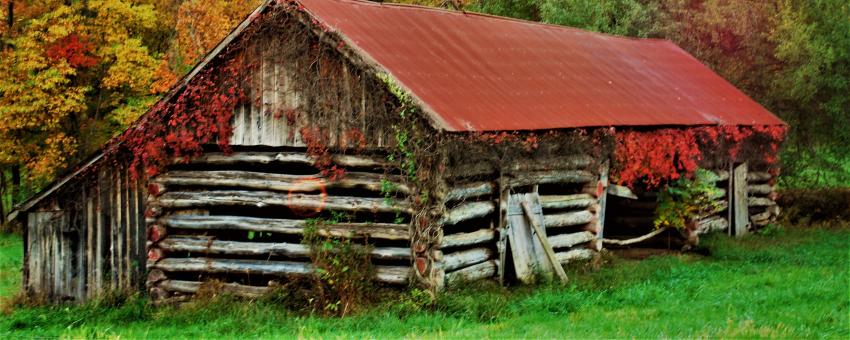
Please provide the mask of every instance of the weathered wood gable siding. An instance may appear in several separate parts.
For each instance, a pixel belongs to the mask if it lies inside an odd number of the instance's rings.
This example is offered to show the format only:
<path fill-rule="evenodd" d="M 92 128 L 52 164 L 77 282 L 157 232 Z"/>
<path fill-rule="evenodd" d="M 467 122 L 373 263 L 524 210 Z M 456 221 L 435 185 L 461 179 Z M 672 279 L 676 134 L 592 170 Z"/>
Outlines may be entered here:
<path fill-rule="evenodd" d="M 327 146 L 343 149 L 357 146 L 362 140 L 367 146 L 382 147 L 392 142 L 387 124 L 375 124 L 383 121 L 389 113 L 388 102 L 388 92 L 381 83 L 367 73 L 352 65 L 336 51 L 330 49 L 322 44 L 317 45 L 325 51 L 316 55 L 305 52 L 305 56 L 292 56 L 290 49 L 303 48 L 304 41 L 317 42 L 309 32 L 303 40 L 285 39 L 278 36 L 260 36 L 250 43 L 244 54 L 250 67 L 246 72 L 250 72 L 249 100 L 234 111 L 233 134 L 230 141 L 230 145 L 305 146 L 306 142 L 301 133 L 302 128 L 318 128 L 327 140 Z M 300 25 L 294 22 L 290 25 Z"/>
<path fill-rule="evenodd" d="M 27 222 L 25 258 L 25 288 L 31 296 L 43 297 L 53 301 L 84 301 L 108 291 L 136 292 L 141 286 L 142 278 L 145 271 L 144 182 L 132 179 L 126 167 L 115 166 L 101 168 L 83 177 L 27 213 Z"/>

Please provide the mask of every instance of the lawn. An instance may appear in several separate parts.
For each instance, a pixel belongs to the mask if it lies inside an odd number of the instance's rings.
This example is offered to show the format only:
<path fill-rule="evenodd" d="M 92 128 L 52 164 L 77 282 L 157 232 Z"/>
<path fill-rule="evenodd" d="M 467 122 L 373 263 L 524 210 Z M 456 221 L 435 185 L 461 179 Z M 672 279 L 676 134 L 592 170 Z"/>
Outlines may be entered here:
<path fill-rule="evenodd" d="M 805 337 L 850 338 L 850 227 L 823 229 L 775 229 L 768 235 L 754 235 L 735 241 L 719 235 L 705 240 L 712 255 L 664 255 L 639 261 L 615 259 L 596 271 L 573 271 L 571 285 L 502 289 L 497 287 L 456 291 L 441 297 L 435 305 L 424 310 L 417 309 L 412 299 L 402 298 L 373 307 L 343 319 L 296 315 L 269 301 L 235 302 L 222 299 L 176 307 L 153 308 L 139 298 L 117 306 L 102 304 L 17 309 L 0 320 L 0 337 L 60 336 L 65 337 L 195 338 L 200 337 L 349 337 L 390 338 L 407 337 L 444 338 L 521 337 L 525 338 L 644 337 Z M 11 294 L 19 267 L 20 242 L 0 235 L 0 294 Z"/>

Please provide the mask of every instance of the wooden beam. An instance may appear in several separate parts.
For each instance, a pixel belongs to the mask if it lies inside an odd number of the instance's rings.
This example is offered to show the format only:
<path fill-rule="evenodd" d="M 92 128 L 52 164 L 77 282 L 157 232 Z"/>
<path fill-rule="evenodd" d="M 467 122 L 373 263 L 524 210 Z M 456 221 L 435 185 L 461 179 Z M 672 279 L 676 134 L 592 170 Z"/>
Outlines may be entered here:
<path fill-rule="evenodd" d="M 571 262 L 586 260 L 593 258 L 595 252 L 590 249 L 574 249 L 564 252 L 560 252 L 556 253 L 556 257 L 561 264 L 567 264 Z"/>
<path fill-rule="evenodd" d="M 258 298 L 263 296 L 270 291 L 270 287 L 266 286 L 252 286 L 233 283 L 219 283 L 214 286 L 220 290 L 220 292 L 232 294 L 236 296 L 248 298 Z M 164 280 L 157 285 L 159 287 L 167 291 L 191 294 L 195 294 L 204 283 L 204 282 L 195 281 L 173 280 Z"/>
<path fill-rule="evenodd" d="M 289 192 L 310 192 L 322 190 L 329 188 L 353 188 L 381 192 L 386 181 L 392 182 L 394 191 L 405 194 L 410 194 L 410 189 L 404 184 L 400 183 L 401 179 L 394 175 L 385 175 L 356 172 L 347 172 L 342 178 L 332 181 L 313 175 L 297 175 L 231 170 L 211 171 L 170 171 L 163 174 L 154 179 L 154 183 L 161 185 L 167 188 L 171 186 L 197 186 L 242 188 Z"/>
<path fill-rule="evenodd" d="M 634 194 L 631 189 L 625 186 L 611 184 L 608 186 L 607 193 L 610 195 L 637 200 L 639 198 Z"/>
<path fill-rule="evenodd" d="M 544 224 L 547 228 L 554 227 L 563 227 L 583 225 L 589 223 L 593 220 L 594 214 L 586 210 L 578 211 L 556 214 L 544 215 Z"/>
<path fill-rule="evenodd" d="M 595 178 L 590 172 L 582 170 L 559 170 L 555 171 L 541 171 L 518 174 L 513 178 L 507 180 L 507 185 L 510 187 L 527 186 L 532 185 L 558 183 L 573 184 L 578 184 L 590 182 Z"/>
<path fill-rule="evenodd" d="M 301 262 L 230 259 L 219 259 L 199 257 L 195 258 L 165 258 L 152 265 L 152 269 L 158 269 L 168 272 L 189 272 L 245 274 L 264 275 L 306 275 L 314 273 L 314 267 L 311 263 Z M 410 267 L 388 266 L 374 266 L 376 274 L 375 281 L 394 284 L 402 284 L 407 283 Z"/>
<path fill-rule="evenodd" d="M 477 264 L 445 274 L 445 280 L 447 285 L 457 284 L 463 282 L 470 282 L 492 277 L 496 275 L 496 271 L 498 266 L 498 260 L 492 260 Z"/>
<path fill-rule="evenodd" d="M 179 237 L 169 237 L 156 245 L 167 252 L 185 252 L 207 254 L 242 255 L 247 256 L 283 256 L 297 258 L 306 258 L 310 256 L 311 249 L 308 245 L 293 243 L 247 242 L 216 240 L 209 237 L 199 236 L 183 236 Z M 370 247 L 370 254 L 373 259 L 410 260 L 410 249 L 405 247 Z"/>
<path fill-rule="evenodd" d="M 315 160 L 304 152 L 235 152 L 231 154 L 211 152 L 189 160 L 190 164 L 226 165 L 245 164 L 294 164 L 313 165 Z M 368 168 L 384 168 L 390 166 L 383 157 L 378 157 L 363 155 L 331 155 L 333 163 L 345 167 Z M 185 163 L 185 159 L 179 158 L 174 160 L 175 164 Z"/>
<path fill-rule="evenodd" d="M 545 209 L 586 209 L 596 203 L 596 199 L 588 194 L 576 194 L 572 195 L 540 195 L 541 206 Z"/>
<path fill-rule="evenodd" d="M 473 183 L 468 183 L 455 186 L 450 189 L 443 199 L 447 202 L 462 201 L 472 198 L 486 195 L 490 195 L 494 193 L 495 187 L 492 182 L 475 182 Z"/>
<path fill-rule="evenodd" d="M 155 203 L 164 208 L 189 208 L 219 206 L 246 206 L 261 207 L 272 206 L 287 207 L 293 209 L 314 211 L 333 210 L 375 212 L 397 212 L 412 213 L 408 203 L 401 200 L 391 200 L 389 205 L 384 198 L 349 197 L 329 195 L 292 194 L 288 195 L 275 192 L 261 191 L 222 190 L 212 191 L 169 192 L 156 199 Z"/>
<path fill-rule="evenodd" d="M 443 237 L 440 243 L 440 248 L 443 249 L 463 246 L 484 244 L 495 241 L 496 237 L 496 232 L 492 229 L 481 229 L 477 231 L 466 233 L 459 233 L 447 235 Z"/>
<path fill-rule="evenodd" d="M 297 220 L 213 215 L 170 215 L 159 219 L 160 223 L 171 228 L 182 229 L 207 230 L 237 230 L 302 235 L 308 223 L 304 220 Z M 317 227 L 318 234 L 322 236 L 345 237 L 359 238 L 364 237 L 391 240 L 409 240 L 409 226 L 405 224 L 377 223 L 338 223 L 330 225 L 321 225 Z"/>
<path fill-rule="evenodd" d="M 476 248 L 445 254 L 441 262 L 437 262 L 441 269 L 445 271 L 451 271 L 476 264 L 492 259 L 494 253 L 490 248 Z"/>
<path fill-rule="evenodd" d="M 553 248 L 565 248 L 572 247 L 576 245 L 583 244 L 594 240 L 596 237 L 594 234 L 588 231 L 582 231 L 580 232 L 556 235 L 548 237 L 549 241 Z"/>
<path fill-rule="evenodd" d="M 484 201 L 480 202 L 468 202 L 451 209 L 444 214 L 440 221 L 441 224 L 446 225 L 453 225 L 463 221 L 484 217 L 493 213 L 496 208 L 495 203 L 491 201 Z"/>

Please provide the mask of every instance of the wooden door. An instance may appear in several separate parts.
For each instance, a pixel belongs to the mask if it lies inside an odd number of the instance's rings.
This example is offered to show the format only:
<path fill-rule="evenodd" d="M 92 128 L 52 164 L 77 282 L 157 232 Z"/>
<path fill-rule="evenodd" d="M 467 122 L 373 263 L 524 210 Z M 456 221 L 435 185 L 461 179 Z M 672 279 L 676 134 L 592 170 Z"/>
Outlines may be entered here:
<path fill-rule="evenodd" d="M 508 242 L 517 278 L 522 283 L 531 284 L 536 282 L 538 278 L 551 279 L 554 268 L 548 259 L 543 245 L 536 236 L 522 208 L 522 203 L 526 202 L 530 207 L 534 218 L 545 234 L 545 229 L 541 204 L 537 193 L 525 193 L 523 194 L 512 194 L 508 197 L 507 214 L 507 230 Z"/>

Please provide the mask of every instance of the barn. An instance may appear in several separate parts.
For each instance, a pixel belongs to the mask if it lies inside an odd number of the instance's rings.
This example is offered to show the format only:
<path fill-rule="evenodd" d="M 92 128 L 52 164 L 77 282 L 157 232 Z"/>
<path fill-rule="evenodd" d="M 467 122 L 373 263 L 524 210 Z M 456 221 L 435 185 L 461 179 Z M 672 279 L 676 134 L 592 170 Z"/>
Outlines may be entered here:
<path fill-rule="evenodd" d="M 330 240 L 365 253 L 374 285 L 403 287 L 410 284 L 438 291 L 458 283 L 482 280 L 529 283 L 563 274 L 562 266 L 594 258 L 603 248 L 626 246 L 628 239 L 651 232 L 657 194 L 665 180 L 687 175 L 697 167 L 715 172 L 717 208 L 698 217 L 695 233 L 716 231 L 738 236 L 774 220 L 779 213 L 772 188 L 778 173 L 776 154 L 786 124 L 677 46 L 666 40 L 624 38 L 563 27 L 464 12 L 353 0 L 267 1 L 252 13 L 145 115 L 87 160 L 21 205 L 10 215 L 25 226 L 24 286 L 28 294 L 56 301 L 84 301 L 108 292 L 147 292 L 155 299 L 186 298 L 210 282 L 238 296 L 260 296 L 279 283 L 313 274 L 319 269 L 310 239 Z M 682 239 L 678 232 L 667 229 L 643 240 Z"/>

